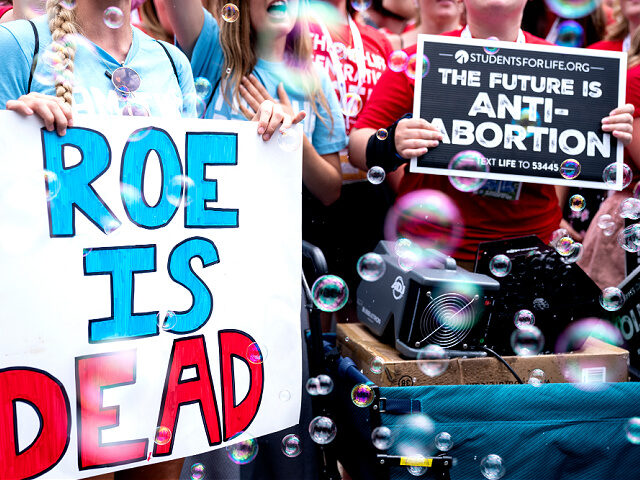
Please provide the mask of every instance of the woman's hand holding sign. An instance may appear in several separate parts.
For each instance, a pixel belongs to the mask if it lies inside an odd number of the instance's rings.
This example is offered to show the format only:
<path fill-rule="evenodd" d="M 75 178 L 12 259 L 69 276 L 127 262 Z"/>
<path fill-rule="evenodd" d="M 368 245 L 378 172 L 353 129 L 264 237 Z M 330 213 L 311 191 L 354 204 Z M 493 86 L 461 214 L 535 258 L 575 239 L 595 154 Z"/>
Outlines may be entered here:
<path fill-rule="evenodd" d="M 627 104 L 611 111 L 609 115 L 602 119 L 602 130 L 606 132 L 611 132 L 613 136 L 620 140 L 624 146 L 628 146 L 631 142 L 632 138 L 633 124 L 633 115 L 635 108 L 632 104 Z"/>
<path fill-rule="evenodd" d="M 425 120 L 420 118 L 411 118 L 409 119 L 403 119 L 398 122 L 395 132 L 395 146 L 397 154 L 406 160 L 426 154 L 430 148 L 435 148 L 443 138 L 442 134 L 432 124 Z"/>

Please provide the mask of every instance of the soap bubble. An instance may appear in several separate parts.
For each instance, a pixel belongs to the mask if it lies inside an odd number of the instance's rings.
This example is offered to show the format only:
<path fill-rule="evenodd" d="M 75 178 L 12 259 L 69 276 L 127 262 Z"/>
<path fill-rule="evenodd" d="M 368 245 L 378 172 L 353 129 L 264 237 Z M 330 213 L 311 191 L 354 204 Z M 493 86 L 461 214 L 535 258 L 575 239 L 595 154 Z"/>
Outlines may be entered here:
<path fill-rule="evenodd" d="M 534 369 L 533 371 L 532 369 L 530 376 L 527 383 L 536 387 L 540 386 L 545 382 L 546 376 L 544 371 L 540 369 Z"/>
<path fill-rule="evenodd" d="M 444 193 L 434 190 L 417 190 L 400 197 L 389 211 L 385 223 L 385 235 L 388 240 L 394 242 L 401 238 L 409 240 L 412 247 L 412 251 L 419 256 L 420 266 L 424 266 L 433 259 L 425 249 L 431 248 L 448 255 L 454 252 L 459 244 L 464 230 L 460 211 L 454 202 Z"/>
<path fill-rule="evenodd" d="M 601 307 L 608 311 L 616 311 L 620 309 L 624 305 L 625 299 L 625 295 L 619 288 L 615 287 L 606 287 L 602 292 L 599 299 Z"/>
<path fill-rule="evenodd" d="M 574 242 L 571 246 L 568 254 L 561 257 L 561 259 L 565 264 L 569 264 L 574 263 L 580 260 L 584 252 L 584 248 L 582 243 L 578 242 Z"/>
<path fill-rule="evenodd" d="M 620 217 L 627 218 L 632 220 L 636 220 L 640 219 L 640 200 L 632 197 L 623 200 L 620 205 L 619 212 Z"/>
<path fill-rule="evenodd" d="M 362 12 L 366 10 L 371 7 L 372 0 L 351 0 L 351 5 L 354 9 L 355 10 L 359 12 Z"/>
<path fill-rule="evenodd" d="M 569 201 L 570 209 L 575 212 L 580 212 L 584 209 L 586 205 L 586 201 L 582 195 L 577 194 L 572 196 L 571 197 Z"/>
<path fill-rule="evenodd" d="M 560 17 L 564 18 L 575 19 L 584 17 L 590 14 L 599 7 L 601 0 L 544 0 L 551 11 Z"/>
<path fill-rule="evenodd" d="M 105 9 L 103 16 L 104 21 L 105 25 L 112 29 L 116 29 L 122 27 L 124 23 L 124 15 L 122 11 L 118 7 L 112 6 Z"/>
<path fill-rule="evenodd" d="M 382 128 L 378 130 L 377 129 L 376 136 L 377 138 L 382 141 L 386 140 L 388 137 L 388 132 L 386 129 Z"/>
<path fill-rule="evenodd" d="M 195 82 L 195 89 L 197 95 L 204 99 L 208 98 L 211 93 L 213 88 L 210 82 L 207 78 L 203 77 L 197 77 L 194 82 Z"/>
<path fill-rule="evenodd" d="M 48 203 L 55 198 L 59 194 L 61 187 L 61 183 L 58 176 L 52 171 L 48 170 L 44 170 L 45 183 L 46 187 L 46 199 Z"/>
<path fill-rule="evenodd" d="M 375 428 L 372 432 L 371 437 L 373 446 L 379 450 L 388 450 L 393 444 L 393 438 L 392 431 L 388 427 L 384 426 L 380 426 Z"/>
<path fill-rule="evenodd" d="M 420 370 L 428 376 L 432 378 L 441 375 L 449 366 L 448 355 L 445 349 L 438 345 L 428 345 L 419 351 L 417 357 L 417 363 Z"/>
<path fill-rule="evenodd" d="M 186 206 L 192 203 L 195 196 L 196 185 L 192 178 L 185 175 L 176 175 L 171 179 L 167 196 L 167 200 L 173 205 L 177 207 L 182 203 Z"/>
<path fill-rule="evenodd" d="M 186 111 L 187 112 L 195 111 L 196 117 L 199 118 L 204 118 L 206 113 L 206 103 L 203 98 L 198 95 L 194 92 L 187 94 L 183 96 L 183 100 L 182 111 L 184 115 Z"/>
<path fill-rule="evenodd" d="M 342 60 L 347 58 L 347 48 L 343 43 L 339 42 L 334 42 L 332 48 L 338 58 Z"/>
<path fill-rule="evenodd" d="M 373 390 L 369 385 L 363 384 L 358 384 L 353 387 L 351 394 L 352 401 L 357 407 L 364 408 L 368 407 L 372 404 L 375 399 L 375 394 Z"/>
<path fill-rule="evenodd" d="M 500 40 L 496 37 L 492 36 L 490 37 L 489 37 L 485 40 L 486 44 L 484 48 L 485 53 L 492 55 L 496 54 L 499 51 L 499 47 L 492 43 Z"/>
<path fill-rule="evenodd" d="M 436 448 L 441 452 L 445 452 L 449 451 L 452 447 L 453 443 L 451 435 L 447 432 L 441 432 L 436 435 L 434 440 Z"/>
<path fill-rule="evenodd" d="M 320 310 L 327 312 L 334 312 L 340 310 L 348 301 L 349 291 L 345 281 L 339 277 L 332 275 L 323 275 L 316 280 L 312 287 L 312 295 L 314 303 Z"/>
<path fill-rule="evenodd" d="M 257 342 L 252 342 L 247 348 L 246 354 L 247 358 L 251 363 L 256 364 L 260 364 L 264 362 L 268 355 L 268 350 L 264 345 L 260 346 Z"/>
<path fill-rule="evenodd" d="M 159 327 L 163 330 L 168 331 L 172 329 L 177 325 L 178 317 L 173 311 L 167 311 L 164 315 L 160 312 L 158 312 L 157 317 L 157 323 Z"/>
<path fill-rule="evenodd" d="M 76 0 L 61 0 L 59 3 L 62 7 L 69 10 L 73 10 L 76 6 Z"/>
<path fill-rule="evenodd" d="M 301 440 L 297 435 L 293 434 L 288 434 L 283 438 L 281 443 L 282 447 L 282 451 L 284 455 L 290 458 L 297 457 L 301 452 Z"/>
<path fill-rule="evenodd" d="M 574 179 L 578 177 L 581 171 L 581 167 L 579 162 L 574 159 L 566 159 L 561 163 L 560 168 L 560 173 L 563 178 L 568 179 Z"/>
<path fill-rule="evenodd" d="M 640 417 L 634 417 L 629 419 L 625 427 L 625 431 L 626 437 L 628 441 L 635 445 L 640 445 Z"/>
<path fill-rule="evenodd" d="M 520 356 L 533 356 L 539 354 L 542 350 L 544 346 L 544 338 L 540 329 L 533 325 L 525 325 L 520 328 L 516 328 L 511 335 L 511 347 L 516 354 Z"/>
<path fill-rule="evenodd" d="M 374 166 L 367 171 L 367 177 L 368 181 L 372 184 L 377 185 L 381 184 L 385 179 L 386 175 L 385 171 L 382 167 L 378 166 Z"/>
<path fill-rule="evenodd" d="M 234 3 L 228 3 L 223 6 L 221 14 L 223 20 L 228 23 L 232 23 L 238 20 L 240 14 L 239 9 Z"/>
<path fill-rule="evenodd" d="M 492 258 L 489 264 L 490 271 L 494 276 L 502 278 L 506 276 L 510 273 L 512 266 L 510 258 L 507 256 L 502 254 L 498 254 Z"/>
<path fill-rule="evenodd" d="M 387 63 L 389 69 L 396 73 L 403 72 L 406 70 L 409 61 L 409 57 L 407 53 L 402 50 L 396 50 L 389 55 Z"/>
<path fill-rule="evenodd" d="M 581 47 L 584 42 L 584 29 L 579 23 L 573 20 L 567 20 L 558 24 L 558 32 L 556 41 L 556 45 L 575 48 Z"/>
<path fill-rule="evenodd" d="M 573 247 L 574 241 L 571 237 L 565 236 L 558 240 L 556 247 L 556 251 L 562 256 L 566 256 L 570 255 Z"/>
<path fill-rule="evenodd" d="M 363 280 L 371 282 L 379 280 L 384 274 L 386 270 L 386 263 L 382 257 L 382 256 L 376 253 L 368 253 L 359 258 L 357 265 L 357 271 L 359 275 Z"/>
<path fill-rule="evenodd" d="M 226 447 L 226 453 L 230 460 L 235 464 L 240 465 L 244 465 L 248 464 L 254 460 L 258 454 L 259 446 L 257 440 L 253 438 L 250 438 Z"/>
<path fill-rule="evenodd" d="M 635 253 L 640 251 L 640 224 L 634 224 L 625 228 L 618 233 L 617 241 L 619 246 L 625 250 L 629 252 Z"/>
<path fill-rule="evenodd" d="M 542 122 L 539 113 L 535 110 L 527 108 L 523 108 L 520 113 L 520 119 L 514 119 L 511 121 L 512 125 L 519 125 L 526 129 L 529 127 L 540 126 Z M 527 131 L 527 137 L 533 136 L 532 132 Z"/>
<path fill-rule="evenodd" d="M 167 427 L 161 426 L 156 429 L 154 442 L 158 445 L 165 445 L 170 442 L 172 435 L 171 430 Z"/>
<path fill-rule="evenodd" d="M 610 164 L 604 169 L 602 177 L 605 184 L 609 186 L 615 186 L 617 181 L 617 163 L 614 162 Z M 633 174 L 631 168 L 626 164 L 622 164 L 622 188 L 626 188 L 631 183 L 633 178 Z"/>
<path fill-rule="evenodd" d="M 434 437 L 436 432 L 433 420 L 425 414 L 421 413 L 414 413 L 401 416 L 398 420 L 394 429 L 398 434 L 395 441 L 397 453 L 404 457 L 414 457 L 418 455 L 422 455 L 428 457 L 435 453 L 435 444 Z"/>
<path fill-rule="evenodd" d="M 318 395 L 329 395 L 333 391 L 334 385 L 333 381 L 330 376 L 325 374 L 321 374 L 316 377 L 318 382 Z"/>
<path fill-rule="evenodd" d="M 311 377 L 307 380 L 306 385 L 306 390 L 309 395 L 313 396 L 317 396 L 319 393 L 318 394 L 319 388 L 319 382 L 317 378 L 315 377 Z"/>
<path fill-rule="evenodd" d="M 354 117 L 358 115 L 362 109 L 363 105 L 363 101 L 359 94 L 355 93 L 347 93 L 344 98 L 342 107 L 343 115 L 347 117 Z"/>
<path fill-rule="evenodd" d="M 333 420 L 324 416 L 318 416 L 311 421 L 309 427 L 309 433 L 313 441 L 318 444 L 323 445 L 329 444 L 335 439 L 337 432 L 337 428 Z"/>
<path fill-rule="evenodd" d="M 486 479 L 491 480 L 497 480 L 503 477 L 505 473 L 505 469 L 502 458 L 499 456 L 494 454 L 490 454 L 485 457 L 481 460 L 480 466 L 480 470 L 482 474 Z"/>
<path fill-rule="evenodd" d="M 571 322 L 569 325 L 558 337 L 555 347 L 555 353 L 563 353 L 576 351 L 581 349 L 586 340 L 590 337 L 595 338 L 605 343 L 612 345 L 621 346 L 623 343 L 621 332 L 610 322 L 596 318 L 589 318 Z"/>
<path fill-rule="evenodd" d="M 597 224 L 598 228 L 602 229 L 604 234 L 607 236 L 611 236 L 615 232 L 616 224 L 613 218 L 610 214 L 601 214 L 597 220 Z"/>
<path fill-rule="evenodd" d="M 201 480 L 204 478 L 205 474 L 205 466 L 201 463 L 196 463 L 191 466 L 190 472 L 191 470 L 191 479 L 194 480 Z"/>
<path fill-rule="evenodd" d="M 279 399 L 284 402 L 286 402 L 290 400 L 291 398 L 291 393 L 287 390 L 282 390 L 279 395 Z"/>
<path fill-rule="evenodd" d="M 453 187 L 462 192 L 474 192 L 480 189 L 487 181 L 486 175 L 489 171 L 489 164 L 485 157 L 479 152 L 470 150 L 466 150 L 455 155 L 449 163 L 448 170 L 460 170 L 474 173 L 480 175 L 477 177 L 462 177 L 450 175 L 448 178 Z"/>
<path fill-rule="evenodd" d="M 384 369 L 384 361 L 381 356 L 377 356 L 372 359 L 372 360 L 370 364 L 370 371 L 375 374 L 381 374 Z"/>
<path fill-rule="evenodd" d="M 419 65 L 422 68 L 421 73 L 421 77 L 423 78 L 429 73 L 430 65 L 429 58 L 423 55 L 420 60 L 417 54 L 412 54 L 414 55 L 409 56 L 407 66 L 405 70 L 406 76 L 411 79 L 415 79 L 418 72 Z"/>
<path fill-rule="evenodd" d="M 522 309 L 517 312 L 514 316 L 514 323 L 517 328 L 520 328 L 527 325 L 535 325 L 535 316 L 531 311 L 526 309 Z"/>
<path fill-rule="evenodd" d="M 421 455 L 416 455 L 405 459 L 406 464 L 408 464 L 407 469 L 408 473 L 416 477 L 424 475 L 427 472 L 428 468 L 426 465 L 426 458 Z"/>
<path fill-rule="evenodd" d="M 292 128 L 282 131 L 278 136 L 278 144 L 281 149 L 287 152 L 293 152 L 297 150 L 302 144 L 302 138 L 298 131 Z"/>

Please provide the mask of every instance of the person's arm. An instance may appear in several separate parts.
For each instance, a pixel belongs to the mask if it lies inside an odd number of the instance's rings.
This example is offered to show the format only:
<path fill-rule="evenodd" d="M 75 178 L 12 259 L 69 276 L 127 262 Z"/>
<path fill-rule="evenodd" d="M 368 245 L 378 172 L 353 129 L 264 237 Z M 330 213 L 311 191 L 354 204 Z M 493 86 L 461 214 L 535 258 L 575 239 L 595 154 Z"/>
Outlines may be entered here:
<path fill-rule="evenodd" d="M 325 205 L 329 205 L 337 201 L 340 196 L 342 181 L 342 176 L 339 155 L 337 152 L 322 155 L 318 154 L 308 137 L 304 134 L 303 145 L 303 160 L 302 179 L 304 184 L 313 195 Z"/>
<path fill-rule="evenodd" d="M 186 55 L 190 58 L 197 40 L 204 24 L 204 14 L 202 4 L 200 0 L 153 0 L 156 2 L 165 2 L 167 14 L 173 27 L 176 38 L 180 47 Z"/>
<path fill-rule="evenodd" d="M 633 123 L 633 134 L 631 142 L 627 146 L 627 150 L 635 166 L 640 170 L 640 118 L 634 118 Z"/>

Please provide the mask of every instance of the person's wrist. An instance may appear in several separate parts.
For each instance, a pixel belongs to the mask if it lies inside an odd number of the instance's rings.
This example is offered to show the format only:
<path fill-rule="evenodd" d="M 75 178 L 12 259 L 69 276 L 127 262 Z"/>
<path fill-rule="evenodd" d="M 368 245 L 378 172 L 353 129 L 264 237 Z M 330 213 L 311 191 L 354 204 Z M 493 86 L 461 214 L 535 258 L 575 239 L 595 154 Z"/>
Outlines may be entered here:
<path fill-rule="evenodd" d="M 399 122 L 404 119 L 412 116 L 411 114 L 407 114 L 385 129 L 387 133 L 382 140 L 378 134 L 379 130 L 369 138 L 366 150 L 366 166 L 370 169 L 377 166 L 382 168 L 388 173 L 396 170 L 398 167 L 407 162 L 397 151 L 395 143 L 395 133 Z"/>

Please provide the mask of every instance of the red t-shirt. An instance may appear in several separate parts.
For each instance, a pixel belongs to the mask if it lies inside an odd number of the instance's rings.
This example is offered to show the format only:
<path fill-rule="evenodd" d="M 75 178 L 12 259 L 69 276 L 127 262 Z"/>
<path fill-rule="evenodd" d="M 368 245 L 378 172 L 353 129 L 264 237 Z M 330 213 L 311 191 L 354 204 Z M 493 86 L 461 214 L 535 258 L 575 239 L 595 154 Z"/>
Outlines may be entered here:
<path fill-rule="evenodd" d="M 461 213 L 465 230 L 464 237 L 460 246 L 453 256 L 461 260 L 474 260 L 479 242 L 536 234 L 546 243 L 558 227 L 561 219 L 561 213 L 554 186 L 525 183 L 522 186 L 519 199 L 510 201 L 476 195 L 459 191 L 452 186 L 447 176 L 409 173 L 407 169 L 400 185 L 399 195 L 421 189 L 434 189 L 446 193 L 457 205 Z M 413 111 L 414 81 L 401 72 L 387 70 L 382 76 L 354 128 L 372 128 L 376 129 L 389 126 L 405 114 Z M 525 32 L 526 43 L 549 44 L 546 41 Z M 462 29 L 442 34 L 461 37 Z M 413 46 L 404 50 L 409 55 L 416 53 L 417 46 Z"/>
<path fill-rule="evenodd" d="M 14 8 L 11 6 L 0 6 L 0 18 L 5 15 L 8 11 L 12 10 Z"/>
<path fill-rule="evenodd" d="M 587 47 L 589 49 L 595 49 L 611 51 L 616 51 L 623 52 L 623 40 L 601 40 Z"/>
<path fill-rule="evenodd" d="M 347 24 L 330 30 L 334 46 L 342 44 L 347 48 L 341 49 L 340 61 L 345 80 L 347 93 L 357 93 L 361 98 L 363 105 L 366 105 L 376 83 L 386 68 L 387 59 L 392 50 L 391 45 L 386 37 L 374 28 L 355 22 L 362 39 L 365 58 L 365 71 L 362 84 L 358 92 L 358 79 L 357 56 L 352 37 L 351 30 Z M 311 24 L 310 28 L 313 48 L 314 62 L 322 66 L 326 70 L 334 84 L 339 100 L 341 95 L 328 48 L 330 44 L 324 37 L 321 27 L 317 24 Z M 359 171 L 350 165 L 345 151 L 341 156 L 341 163 L 344 181 L 358 181 L 366 180 L 366 173 Z M 348 135 L 359 115 L 345 117 L 346 131 Z"/>

